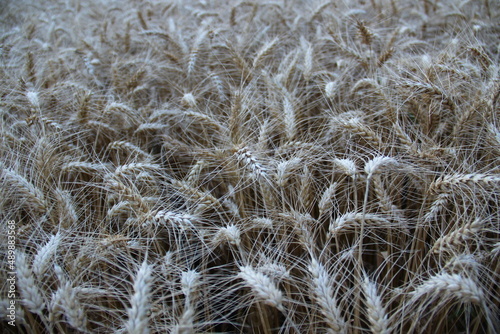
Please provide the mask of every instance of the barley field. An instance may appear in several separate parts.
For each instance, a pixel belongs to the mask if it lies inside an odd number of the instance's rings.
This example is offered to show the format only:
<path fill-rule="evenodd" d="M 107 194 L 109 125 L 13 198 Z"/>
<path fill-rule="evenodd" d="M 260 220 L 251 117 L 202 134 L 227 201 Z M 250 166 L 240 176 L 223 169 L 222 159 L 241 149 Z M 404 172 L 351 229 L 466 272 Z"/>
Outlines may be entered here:
<path fill-rule="evenodd" d="M 500 2 L 493 0 L 322 0 L 316 1 L 282 0 L 246 1 L 212 0 L 109 0 L 0 0 L 0 324 L 3 333 L 263 333 L 354 333 L 500 333 Z"/>

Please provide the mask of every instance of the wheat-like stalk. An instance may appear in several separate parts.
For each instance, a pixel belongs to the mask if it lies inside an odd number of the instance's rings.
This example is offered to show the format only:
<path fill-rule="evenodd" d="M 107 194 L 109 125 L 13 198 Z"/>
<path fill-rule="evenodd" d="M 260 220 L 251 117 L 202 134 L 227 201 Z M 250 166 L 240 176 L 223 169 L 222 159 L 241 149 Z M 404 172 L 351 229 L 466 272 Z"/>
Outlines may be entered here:
<path fill-rule="evenodd" d="M 313 203 L 314 194 L 313 193 L 314 189 L 313 188 L 313 178 L 309 169 L 306 164 L 303 168 L 302 174 L 300 175 L 300 179 L 299 196 L 301 203 L 304 208 L 309 209 Z"/>
<path fill-rule="evenodd" d="M 191 307 L 187 307 L 182 314 L 182 315 L 179 319 L 177 324 L 172 327 L 171 333 L 174 334 L 191 334 L 195 333 L 194 324 L 194 317 L 195 313 L 193 309 Z"/>
<path fill-rule="evenodd" d="M 110 189 L 110 194 L 108 200 L 109 204 L 120 197 L 124 200 L 130 203 L 135 207 L 137 212 L 147 213 L 150 211 L 150 207 L 143 197 L 139 192 L 136 187 L 132 185 L 128 186 L 123 182 L 117 180 L 113 174 L 108 174 L 106 177 L 106 186 Z"/>
<path fill-rule="evenodd" d="M 124 141 L 114 141 L 108 145 L 108 150 L 114 150 L 126 152 L 132 154 L 134 154 L 142 158 L 147 161 L 151 161 L 154 160 L 152 156 L 136 145 L 130 142 Z"/>
<path fill-rule="evenodd" d="M 279 163 L 276 168 L 276 175 L 277 185 L 281 187 L 285 187 L 288 182 L 294 171 L 298 169 L 300 165 L 301 161 L 301 159 L 297 157 Z"/>
<path fill-rule="evenodd" d="M 264 44 L 261 48 L 257 53 L 253 61 L 253 67 L 256 68 L 264 61 L 266 57 L 268 57 L 279 44 L 279 40 L 277 37 L 272 40 Z"/>
<path fill-rule="evenodd" d="M 267 178 L 267 174 L 266 170 L 262 164 L 258 162 L 258 160 L 247 147 L 243 147 L 236 152 L 236 159 L 245 167 L 249 169 L 251 173 L 258 177 Z"/>
<path fill-rule="evenodd" d="M 457 229 L 452 231 L 446 235 L 439 238 L 432 247 L 432 251 L 437 254 L 439 254 L 448 250 L 451 248 L 452 249 L 464 244 L 467 241 L 480 233 L 485 224 L 485 222 L 481 219 L 477 219 L 467 223 Z"/>
<path fill-rule="evenodd" d="M 42 247 L 38 251 L 34 258 L 33 263 L 33 272 L 37 277 L 41 278 L 42 276 L 49 267 L 49 263 L 53 260 L 52 258 L 56 252 L 62 237 L 61 238 L 60 232 L 56 234 L 51 236 L 48 242 Z"/>
<path fill-rule="evenodd" d="M 56 293 L 59 296 L 55 299 L 60 303 L 61 311 L 65 316 L 67 321 L 70 326 L 84 333 L 89 333 L 88 326 L 88 320 L 84 310 L 78 299 L 77 293 L 76 289 L 72 287 L 68 280 L 61 285 Z"/>
<path fill-rule="evenodd" d="M 388 316 L 382 302 L 382 299 L 379 295 L 377 291 L 377 284 L 373 282 L 366 276 L 362 284 L 365 297 L 366 310 L 368 318 L 370 322 L 370 328 L 373 333 L 389 333 L 390 329 Z"/>
<path fill-rule="evenodd" d="M 73 200 L 69 192 L 60 189 L 59 187 L 54 190 L 56 200 L 58 203 L 59 214 L 58 219 L 61 223 L 64 228 L 68 228 L 73 225 L 78 221 L 78 213 Z"/>
<path fill-rule="evenodd" d="M 343 127 L 348 130 L 355 135 L 372 144 L 375 149 L 379 149 L 379 148 L 383 147 L 382 140 L 378 134 L 364 124 L 363 124 L 361 120 L 357 118 L 353 118 L 342 123 Z"/>
<path fill-rule="evenodd" d="M 252 224 L 255 228 L 268 229 L 272 229 L 273 227 L 273 223 L 272 219 L 263 217 L 255 217 L 257 218 L 253 218 L 251 222 Z"/>
<path fill-rule="evenodd" d="M 99 175 L 106 172 L 106 166 L 98 163 L 94 163 L 82 161 L 72 161 L 62 165 L 61 170 L 64 173 L 84 173 L 88 175 Z"/>
<path fill-rule="evenodd" d="M 149 321 L 148 318 L 149 300 L 151 292 L 152 274 L 152 270 L 151 265 L 149 265 L 144 261 L 135 276 L 134 283 L 134 293 L 130 299 L 131 306 L 128 310 L 128 320 L 125 326 L 129 334 L 145 334 L 150 332 L 148 325 Z"/>
<path fill-rule="evenodd" d="M 372 44 L 373 39 L 374 37 L 374 33 L 370 31 L 370 30 L 366 25 L 364 22 L 358 21 L 356 25 L 357 30 L 358 28 L 360 38 L 363 44 L 369 45 Z"/>
<path fill-rule="evenodd" d="M 223 227 L 219 228 L 214 237 L 213 242 L 216 246 L 226 242 L 228 243 L 236 246 L 240 246 L 241 242 L 241 232 L 239 228 L 233 224 Z"/>
<path fill-rule="evenodd" d="M 343 159 L 335 158 L 333 161 L 334 164 L 342 173 L 347 175 L 351 177 L 355 177 L 358 172 L 358 170 L 354 161 L 350 159 Z"/>
<path fill-rule="evenodd" d="M 482 173 L 472 174 L 457 174 L 450 175 L 444 175 L 435 181 L 431 186 L 431 190 L 443 190 L 445 191 L 451 187 L 463 185 L 473 186 L 476 185 L 480 185 L 488 187 L 496 187 L 500 180 L 500 176 L 481 174 Z"/>
<path fill-rule="evenodd" d="M 32 269 L 29 265 L 25 254 L 20 251 L 16 251 L 15 255 L 17 279 L 17 283 L 22 301 L 23 305 L 31 312 L 38 314 L 42 317 L 42 312 L 45 308 L 45 301 L 33 274 Z"/>
<path fill-rule="evenodd" d="M 131 163 L 127 164 L 121 165 L 116 168 L 114 172 L 117 176 L 129 177 L 135 175 L 137 175 L 144 172 L 157 172 L 161 171 L 161 166 L 157 164 L 147 163 Z"/>
<path fill-rule="evenodd" d="M 283 120 L 285 129 L 285 133 L 288 141 L 292 141 L 295 137 L 297 133 L 297 127 L 296 112 L 295 107 L 290 96 L 285 95 L 283 98 L 283 113 L 284 117 Z"/>
<path fill-rule="evenodd" d="M 188 75 L 191 75 L 195 70 L 196 63 L 198 58 L 198 56 L 203 45 L 203 43 L 207 35 L 207 32 L 203 27 L 201 33 L 198 34 L 198 36 L 194 42 L 191 52 L 188 59 L 187 71 Z"/>
<path fill-rule="evenodd" d="M 338 83 L 334 81 L 329 81 L 331 82 L 327 82 L 324 89 L 325 93 L 325 96 L 330 99 L 334 98 L 335 94 L 337 91 L 338 87 Z"/>
<path fill-rule="evenodd" d="M 192 215 L 163 210 L 159 210 L 154 217 L 154 222 L 157 224 L 164 224 L 169 223 L 173 224 L 178 227 L 182 230 L 187 230 L 195 228 L 194 224 L 197 220 L 196 216 Z M 152 223 L 149 221 L 147 221 L 144 226 L 147 226 Z"/>
<path fill-rule="evenodd" d="M 425 297 L 434 300 L 441 298 L 451 297 L 456 298 L 460 301 L 466 303 L 481 304 L 485 297 L 483 291 L 473 279 L 457 274 L 452 274 L 442 273 L 431 277 L 416 288 L 412 295 L 413 299 L 423 298 Z"/>
<path fill-rule="evenodd" d="M 424 219 L 425 222 L 430 222 L 434 220 L 438 215 L 442 209 L 446 206 L 452 196 L 450 192 L 441 192 L 435 199 L 429 209 L 426 213 Z"/>
<path fill-rule="evenodd" d="M 239 272 L 237 276 L 243 280 L 247 286 L 251 288 L 256 297 L 265 303 L 276 308 L 281 311 L 284 311 L 284 307 L 283 303 L 284 299 L 282 292 L 278 289 L 272 280 L 267 276 L 257 271 L 249 266 L 239 266 Z"/>
<path fill-rule="evenodd" d="M 0 163 L 1 174 L 0 175 L 0 181 L 2 182 L 4 189 L 10 189 L 14 193 L 12 195 L 19 200 L 26 201 L 27 206 L 36 212 L 43 213 L 46 209 L 46 205 L 43 193 L 32 183 L 24 177 L 16 172 L 10 168 L 6 167 L 3 163 Z"/>
<path fill-rule="evenodd" d="M 194 164 L 186 177 L 186 181 L 187 183 L 192 185 L 196 185 L 199 180 L 201 172 L 206 165 L 206 162 L 203 160 L 199 160 Z"/>
<path fill-rule="evenodd" d="M 397 164 L 397 162 L 394 158 L 385 156 L 377 156 L 366 163 L 364 169 L 368 179 L 371 179 L 374 174 L 379 173 L 379 169 L 383 166 L 393 164 L 391 165 Z"/>
<path fill-rule="evenodd" d="M 334 221 L 330 224 L 329 231 L 332 235 L 338 234 L 344 231 L 348 230 L 352 230 L 356 228 L 361 226 L 365 222 L 369 222 L 378 228 L 390 227 L 392 223 L 385 217 L 381 215 L 368 213 L 369 214 L 358 213 L 354 212 L 350 212 L 343 215 L 339 217 Z"/>
<path fill-rule="evenodd" d="M 325 212 L 329 212 L 333 208 L 334 204 L 334 196 L 338 187 L 338 183 L 333 183 L 324 191 L 318 204 L 318 207 L 320 216 L 322 216 Z"/>
<path fill-rule="evenodd" d="M 186 93 L 182 96 L 181 103 L 182 105 L 187 108 L 196 108 L 197 104 L 197 102 L 196 97 L 192 94 L 194 93 Z"/>
<path fill-rule="evenodd" d="M 304 54 L 304 61 L 303 70 L 304 80 L 309 81 L 313 73 L 314 59 L 314 50 L 312 44 L 307 42 L 304 42 L 303 44 L 305 49 Z"/>
<path fill-rule="evenodd" d="M 225 102 L 227 99 L 227 95 L 226 90 L 223 79 L 218 75 L 216 73 L 212 72 L 211 74 L 210 72 L 210 78 L 217 91 L 220 102 Z"/>
<path fill-rule="evenodd" d="M 200 188 L 191 186 L 187 181 L 172 180 L 172 186 L 177 190 L 188 200 L 196 204 L 199 212 L 208 208 L 221 207 L 221 204 L 218 199 L 213 196 L 208 192 L 202 191 Z"/>
<path fill-rule="evenodd" d="M 344 319 L 340 311 L 337 299 L 335 298 L 335 294 L 331 286 L 332 282 L 324 266 L 315 259 L 312 259 L 308 267 L 312 279 L 311 290 L 315 301 L 318 305 L 326 323 L 332 329 L 334 333 L 347 333 L 347 327 Z"/>
<path fill-rule="evenodd" d="M 188 270 L 190 271 L 183 272 L 181 276 L 181 289 L 183 293 L 188 300 L 192 300 L 194 295 L 199 287 L 200 283 L 200 274 L 197 272 L 193 270 Z"/>

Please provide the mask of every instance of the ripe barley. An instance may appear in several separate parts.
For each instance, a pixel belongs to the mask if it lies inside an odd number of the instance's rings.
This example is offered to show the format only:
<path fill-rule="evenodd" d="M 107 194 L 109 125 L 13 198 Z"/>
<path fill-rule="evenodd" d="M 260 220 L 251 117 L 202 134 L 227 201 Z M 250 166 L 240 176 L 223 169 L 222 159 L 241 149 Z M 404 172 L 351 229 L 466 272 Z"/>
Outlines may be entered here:
<path fill-rule="evenodd" d="M 480 185 L 488 187 L 497 187 L 500 182 L 500 176 L 483 174 L 479 173 L 475 174 L 463 174 L 455 173 L 457 174 L 445 175 L 442 176 L 432 183 L 430 187 L 430 191 L 436 191 L 440 190 L 445 191 L 452 187 L 459 186 L 464 184 L 472 187 L 475 185 Z"/>
<path fill-rule="evenodd" d="M 1 258 L 13 259 L 13 245 L 20 253 L 17 284 L 19 325 L 34 333 L 70 332 L 235 333 L 435 332 L 500 333 L 496 276 L 499 271 L 499 121 L 500 73 L 497 23 L 500 9 L 493 1 L 413 1 L 409 0 L 359 1 L 239 1 L 228 6 L 221 0 L 145 1 L 139 10 L 135 1 L 85 1 L 85 5 L 68 6 L 68 1 L 47 0 L 42 7 L 26 5 L 27 1 L 0 1 L 0 174 Z M 12 286 L 4 283 L 0 289 L 5 297 Z"/>
<path fill-rule="evenodd" d="M 184 295 L 186 299 L 186 305 L 193 303 L 198 291 L 201 284 L 200 279 L 200 273 L 194 270 L 189 270 L 181 273 L 181 290 Z"/>
<path fill-rule="evenodd" d="M 292 141 L 295 137 L 297 132 L 296 113 L 291 97 L 285 94 L 283 98 L 283 112 L 284 116 L 283 119 L 285 130 L 286 137 L 288 141 Z"/>
<path fill-rule="evenodd" d="M 335 294 L 331 286 L 332 283 L 329 275 L 323 265 L 313 258 L 308 267 L 310 273 L 312 278 L 311 289 L 314 300 L 320 308 L 320 312 L 324 316 L 324 320 L 334 333 L 347 333 L 347 327 L 344 319 L 340 311 L 337 299 L 336 299 Z"/>
<path fill-rule="evenodd" d="M 219 200 L 213 196 L 208 192 L 206 192 L 197 187 L 194 187 L 186 181 L 171 180 L 172 185 L 179 193 L 183 195 L 185 199 L 197 205 L 196 211 L 201 212 L 206 209 L 215 208 L 220 208 L 221 204 Z"/>
<path fill-rule="evenodd" d="M 154 224 L 163 224 L 170 223 L 184 231 L 185 230 L 196 229 L 194 224 L 198 219 L 193 215 L 186 214 L 163 210 L 159 210 L 154 217 Z M 149 221 L 144 224 L 144 226 L 148 226 L 153 222 Z"/>
<path fill-rule="evenodd" d="M 202 128 L 205 127 L 210 128 L 214 131 L 219 132 L 226 131 L 226 130 L 222 124 L 212 117 L 208 115 L 198 112 L 190 110 L 187 111 L 183 113 L 186 116 L 191 118 L 196 121 L 200 124 Z M 192 106 L 188 106 L 191 107 L 192 109 Z"/>
<path fill-rule="evenodd" d="M 64 173 L 83 173 L 89 175 L 101 175 L 107 171 L 107 165 L 99 163 L 94 163 L 82 161 L 72 161 L 74 162 L 69 162 L 62 165 L 61 170 Z"/>
<path fill-rule="evenodd" d="M 257 177 L 267 179 L 267 173 L 265 169 L 261 163 L 259 163 L 257 159 L 247 147 L 243 147 L 236 152 L 236 158 L 242 165 L 250 170 L 252 174 Z"/>
<path fill-rule="evenodd" d="M 334 165 L 344 174 L 352 178 L 353 178 L 357 175 L 358 171 L 356 165 L 356 164 L 353 160 L 349 159 L 343 159 L 335 158 L 333 161 Z"/>
<path fill-rule="evenodd" d="M 210 75 L 210 79 L 215 87 L 217 91 L 220 102 L 225 102 L 227 99 L 226 91 L 223 80 L 222 80 L 220 76 L 213 72 L 211 72 Z"/>
<path fill-rule="evenodd" d="M 368 90 L 370 89 L 377 92 L 381 89 L 380 85 L 376 82 L 376 80 L 368 78 L 364 78 L 359 80 L 353 86 L 351 89 L 351 94 L 355 93 L 359 90 L 364 90 L 362 89 Z"/>
<path fill-rule="evenodd" d="M 28 90 L 26 93 L 26 97 L 29 103 L 37 110 L 40 108 L 40 103 L 39 96 L 38 92 L 37 92 L 33 90 Z"/>
<path fill-rule="evenodd" d="M 256 270 L 249 266 L 243 266 L 239 267 L 240 271 L 237 276 L 245 281 L 245 285 L 251 288 L 252 291 L 258 299 L 262 300 L 264 303 L 274 307 L 281 311 L 284 311 L 283 301 L 283 297 L 282 293 L 268 276 L 256 271 Z"/>
<path fill-rule="evenodd" d="M 147 172 L 157 172 L 157 173 L 161 171 L 161 166 L 157 164 L 147 163 L 128 163 L 130 164 L 126 164 L 118 166 L 114 171 L 115 175 L 125 177 L 129 177 L 135 175 L 139 175 L 140 173 Z"/>
<path fill-rule="evenodd" d="M 303 207 L 307 210 L 311 208 L 314 199 L 313 188 L 313 177 L 306 163 L 303 167 L 303 171 L 301 175 L 300 174 L 300 179 L 299 198 Z"/>
<path fill-rule="evenodd" d="M 308 82 L 311 78 L 313 73 L 314 59 L 314 50 L 312 44 L 308 42 L 305 41 L 301 44 L 303 44 L 302 48 L 305 49 L 304 54 L 304 62 L 303 71 L 304 79 Z"/>
<path fill-rule="evenodd" d="M 36 254 L 33 261 L 33 272 L 38 278 L 42 278 L 42 276 L 49 267 L 49 263 L 53 260 L 52 258 L 56 253 L 57 249 L 62 238 L 59 232 L 51 237 L 48 242 L 42 247 L 39 250 Z"/>
<path fill-rule="evenodd" d="M 388 316 L 386 312 L 385 308 L 382 303 L 382 298 L 378 295 L 376 283 L 373 282 L 366 276 L 362 284 L 365 297 L 366 310 L 368 318 L 370 322 L 370 329 L 374 334 L 379 333 L 390 333 L 389 323 Z"/>
<path fill-rule="evenodd" d="M 313 253 L 318 246 L 313 234 L 313 229 L 317 223 L 316 219 L 309 214 L 303 214 L 297 211 L 283 212 L 279 215 L 287 222 L 289 222 L 295 233 L 297 235 L 300 246 L 309 253 Z"/>
<path fill-rule="evenodd" d="M 338 83 L 334 81 L 329 81 L 331 82 L 327 82 L 324 89 L 325 91 L 325 96 L 330 99 L 334 98 L 338 88 Z"/>
<path fill-rule="evenodd" d="M 148 213 L 150 211 L 150 207 L 143 197 L 139 192 L 136 187 L 132 185 L 128 186 L 122 182 L 116 179 L 115 174 L 109 174 L 105 177 L 106 179 L 105 184 L 109 192 L 108 197 L 108 203 L 112 203 L 117 202 L 124 200 L 129 202 L 136 210 L 136 212 L 144 213 Z"/>
<path fill-rule="evenodd" d="M 364 169 L 368 179 L 370 179 L 374 174 L 378 173 L 379 168 L 383 166 L 397 164 L 397 162 L 395 158 L 384 156 L 378 156 L 370 160 L 365 164 L 365 168 Z"/>
<path fill-rule="evenodd" d="M 195 332 L 194 322 L 195 320 L 195 312 L 193 308 L 191 307 L 186 307 L 183 312 L 181 317 L 179 318 L 178 323 L 173 326 L 171 330 L 171 334 L 194 334 Z"/>
<path fill-rule="evenodd" d="M 6 196 L 9 197 L 13 196 L 17 199 L 26 202 L 27 207 L 39 213 L 43 213 L 46 209 L 46 205 L 43 193 L 32 183 L 24 177 L 13 170 L 7 167 L 0 161 L 0 181 L 3 187 L 8 194 L 8 190 L 12 191 L 12 194 Z"/>
<path fill-rule="evenodd" d="M 379 149 L 384 146 L 382 140 L 378 134 L 361 122 L 361 120 L 357 118 L 352 119 L 347 121 L 343 121 L 341 124 L 344 128 L 361 138 L 368 143 L 370 143 L 374 149 Z"/>
<path fill-rule="evenodd" d="M 442 273 L 431 277 L 416 288 L 412 294 L 412 299 L 427 298 L 434 300 L 441 298 L 451 297 L 456 298 L 460 301 L 463 302 L 475 304 L 481 304 L 484 300 L 485 297 L 483 291 L 473 279 L 457 274 L 450 274 Z"/>
<path fill-rule="evenodd" d="M 369 228 L 373 227 L 380 228 L 390 228 L 393 224 L 385 217 L 383 215 L 368 213 L 365 214 L 357 212 L 348 212 L 339 217 L 334 221 L 330 224 L 329 231 L 332 235 L 340 234 L 340 233 L 355 229 L 355 228 L 364 225 L 364 221 L 371 224 L 365 227 Z M 402 228 L 406 228 L 403 225 Z"/>
<path fill-rule="evenodd" d="M 150 306 L 150 299 L 152 279 L 152 268 L 145 260 L 137 272 L 134 281 L 134 293 L 130 299 L 131 306 L 127 311 L 128 315 L 128 319 L 125 327 L 129 334 L 146 334 L 150 332 L 148 325 L 149 321 L 148 311 Z"/>
<path fill-rule="evenodd" d="M 200 178 L 201 173 L 203 169 L 206 165 L 206 162 L 203 160 L 199 160 L 194 164 L 186 177 L 186 182 L 192 186 L 196 186 Z"/>
<path fill-rule="evenodd" d="M 283 187 L 287 184 L 289 179 L 299 167 L 301 162 L 301 159 L 297 157 L 281 162 L 276 166 L 276 178 L 278 186 Z"/>
<path fill-rule="evenodd" d="M 235 225 L 232 224 L 225 227 L 223 227 L 219 228 L 214 237 L 213 242 L 215 246 L 217 246 L 221 244 L 226 242 L 232 245 L 239 246 L 240 246 L 241 242 L 241 232 L 239 228 Z"/>
<path fill-rule="evenodd" d="M 76 289 L 72 287 L 70 281 L 64 281 L 58 289 L 55 294 L 53 302 L 59 304 L 60 309 L 53 305 L 50 312 L 54 312 L 57 310 L 65 315 L 66 320 L 70 326 L 84 333 L 91 333 L 88 329 L 88 321 L 83 307 L 79 302 Z"/>
<path fill-rule="evenodd" d="M 157 123 L 143 123 L 135 130 L 134 134 L 141 135 L 154 134 L 163 130 L 169 127 L 165 124 Z"/>
<path fill-rule="evenodd" d="M 15 261 L 17 277 L 17 285 L 22 299 L 22 303 L 29 311 L 42 316 L 42 312 L 45 308 L 45 304 L 43 296 L 40 291 L 38 285 L 35 281 L 32 270 L 27 261 L 25 253 L 20 251 L 16 251 L 15 256 Z"/>
<path fill-rule="evenodd" d="M 62 227 L 67 228 L 73 225 L 77 222 L 79 217 L 75 205 L 74 201 L 72 197 L 68 191 L 61 190 L 60 188 L 56 188 L 54 191 L 56 202 L 57 200 L 58 211 L 58 215 L 57 220 L 61 223 Z"/>
<path fill-rule="evenodd" d="M 262 217 L 256 217 L 258 218 L 253 218 L 251 221 L 251 223 L 254 228 L 265 229 L 272 229 L 273 227 L 273 222 L 271 219 Z"/>
<path fill-rule="evenodd" d="M 427 211 L 424 217 L 424 223 L 427 223 L 431 222 L 436 219 L 443 208 L 448 204 L 451 199 L 452 195 L 450 192 L 441 192 L 435 199 L 430 207 Z"/>
<path fill-rule="evenodd" d="M 118 138 L 119 136 L 118 131 L 110 125 L 104 122 L 95 120 L 89 120 L 85 125 L 87 128 L 95 132 L 96 135 L 101 135 L 102 137 L 111 138 Z"/>
<path fill-rule="evenodd" d="M 431 249 L 434 253 L 439 254 L 452 250 L 464 244 L 469 240 L 475 237 L 479 237 L 478 235 L 485 225 L 485 221 L 481 219 L 474 219 L 476 220 L 467 223 L 457 229 L 452 231 L 446 235 L 444 235 L 437 240 L 436 241 Z"/>
<path fill-rule="evenodd" d="M 269 262 L 270 260 L 269 259 L 265 259 L 265 263 L 259 267 L 258 268 L 259 271 L 263 273 L 263 274 L 275 279 L 291 279 L 290 272 L 290 270 L 286 268 L 286 266 L 278 262 Z"/>
<path fill-rule="evenodd" d="M 278 38 L 274 38 L 274 39 L 264 44 L 261 48 L 257 53 L 254 59 L 253 63 L 253 67 L 256 68 L 264 61 L 267 56 L 269 56 L 278 45 L 279 40 Z"/>
<path fill-rule="evenodd" d="M 195 96 L 191 93 L 185 93 L 182 98 L 181 101 L 181 103 L 184 107 L 189 108 L 196 108 L 197 104 L 197 102 Z"/>
<path fill-rule="evenodd" d="M 392 213 L 398 215 L 398 211 L 397 207 L 393 204 L 389 195 L 385 189 L 382 183 L 380 176 L 375 176 L 372 180 L 374 186 L 374 190 L 380 203 L 380 206 L 385 213 Z"/>
<path fill-rule="evenodd" d="M 130 153 L 128 154 L 133 154 L 143 159 L 148 161 L 152 161 L 154 160 L 152 156 L 139 147 L 135 145 L 132 143 L 125 141 L 114 141 L 108 145 L 108 150 L 115 150 Z"/>
<path fill-rule="evenodd" d="M 336 182 L 332 184 L 324 191 L 318 204 L 319 214 L 321 216 L 326 212 L 330 212 L 332 209 L 334 205 L 334 196 L 338 187 L 338 183 Z"/>
<path fill-rule="evenodd" d="M 192 47 L 191 52 L 188 58 L 187 68 L 187 72 L 188 76 L 192 75 L 194 73 L 196 64 L 199 57 L 198 57 L 201 49 L 203 46 L 204 41 L 207 35 L 207 32 L 203 27 L 202 30 L 198 35 Z"/>
<path fill-rule="evenodd" d="M 358 28 L 360 38 L 361 38 L 362 43 L 368 45 L 372 44 L 372 43 L 374 36 L 373 32 L 371 32 L 364 22 L 360 21 L 358 21 L 356 25 L 357 30 Z"/>

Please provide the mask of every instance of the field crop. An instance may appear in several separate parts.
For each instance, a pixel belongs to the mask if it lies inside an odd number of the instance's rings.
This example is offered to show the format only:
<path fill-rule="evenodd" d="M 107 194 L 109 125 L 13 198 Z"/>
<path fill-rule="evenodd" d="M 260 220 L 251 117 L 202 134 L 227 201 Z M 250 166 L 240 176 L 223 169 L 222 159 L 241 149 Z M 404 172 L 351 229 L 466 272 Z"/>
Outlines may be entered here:
<path fill-rule="evenodd" d="M 491 0 L 352 0 L 315 1 L 283 0 L 245 1 L 211 0 L 167 1 L 97 0 L 0 1 L 0 278 L 0 326 L 5 333 L 312 333 L 500 333 L 500 278 L 500 2 Z"/>

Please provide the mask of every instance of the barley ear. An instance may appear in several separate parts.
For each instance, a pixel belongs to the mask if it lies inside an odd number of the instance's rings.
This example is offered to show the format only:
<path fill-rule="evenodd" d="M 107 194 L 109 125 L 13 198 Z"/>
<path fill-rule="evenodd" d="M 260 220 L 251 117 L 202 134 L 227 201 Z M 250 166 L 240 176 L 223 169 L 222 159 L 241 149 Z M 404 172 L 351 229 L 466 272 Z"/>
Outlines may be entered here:
<path fill-rule="evenodd" d="M 389 333 L 389 322 L 387 314 L 385 309 L 382 303 L 382 299 L 377 292 L 377 284 L 371 281 L 366 276 L 362 284 L 365 297 L 365 301 L 367 316 L 369 320 L 370 324 L 370 328 L 373 334 Z"/>
<path fill-rule="evenodd" d="M 283 297 L 282 293 L 276 286 L 272 280 L 267 276 L 255 270 L 249 266 L 243 266 L 239 267 L 240 271 L 238 275 L 239 278 L 243 279 L 246 285 L 251 288 L 252 292 L 256 295 L 257 298 L 261 300 L 266 304 L 274 307 L 281 311 L 284 311 L 283 301 Z"/>
<path fill-rule="evenodd" d="M 61 240 L 61 236 L 58 232 L 56 235 L 52 235 L 49 241 L 42 247 L 38 251 L 34 258 L 33 265 L 33 271 L 38 278 L 41 278 L 42 276 L 48 268 L 53 256 L 56 252 L 58 247 Z"/>
<path fill-rule="evenodd" d="M 331 280 L 327 271 L 323 265 L 315 259 L 313 257 L 308 268 L 312 278 L 311 287 L 312 294 L 315 302 L 319 307 L 321 313 L 324 317 L 326 323 L 334 333 L 347 333 L 346 323 L 345 322 L 339 308 L 338 303 L 331 285 Z"/>
<path fill-rule="evenodd" d="M 41 315 L 44 308 L 45 308 L 45 304 L 43 296 L 40 291 L 33 275 L 32 269 L 29 267 L 27 259 L 25 254 L 20 251 L 16 251 L 16 260 L 17 283 L 22 300 L 22 304 L 31 312 Z"/>
<path fill-rule="evenodd" d="M 148 313 L 150 305 L 150 300 L 152 278 L 151 276 L 152 268 L 145 260 L 137 272 L 134 281 L 134 293 L 130 299 L 131 307 L 127 310 L 128 316 L 128 320 L 125 326 L 129 334 L 148 334 L 150 331 L 148 327 L 149 320 Z"/>

